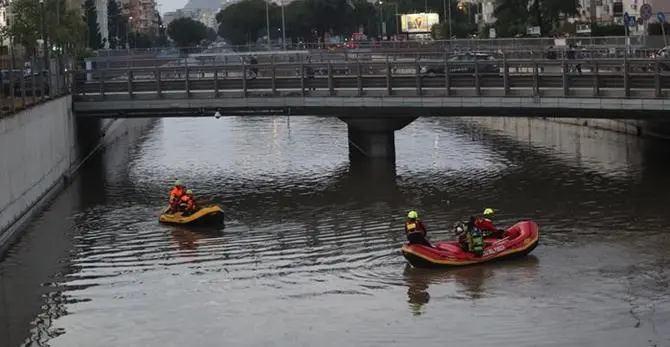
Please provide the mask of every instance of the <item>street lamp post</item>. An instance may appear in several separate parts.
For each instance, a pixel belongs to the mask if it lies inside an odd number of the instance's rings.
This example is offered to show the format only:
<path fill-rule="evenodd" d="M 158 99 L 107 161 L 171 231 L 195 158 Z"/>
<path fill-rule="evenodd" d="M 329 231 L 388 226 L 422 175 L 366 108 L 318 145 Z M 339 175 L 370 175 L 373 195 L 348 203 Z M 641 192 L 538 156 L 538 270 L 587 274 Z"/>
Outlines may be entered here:
<path fill-rule="evenodd" d="M 269 0 L 265 0 L 266 14 L 266 26 L 268 45 L 268 50 L 271 51 L 272 49 L 271 42 L 270 29 L 269 10 Z"/>
<path fill-rule="evenodd" d="M 384 3 L 383 1 L 379 1 L 380 2 L 378 2 L 380 14 L 379 12 L 380 20 L 380 33 L 382 37 L 386 35 L 386 31 L 385 20 L 383 13 L 383 7 Z"/>
<path fill-rule="evenodd" d="M 46 14 L 44 0 L 40 0 L 41 12 L 41 27 L 43 44 L 44 66 L 44 70 L 48 69 L 49 64 L 48 51 L 48 47 L 46 29 L 46 25 L 45 20 Z"/>
<path fill-rule="evenodd" d="M 400 22 L 398 4 L 397 2 L 393 2 L 392 5 L 394 5 L 395 9 L 396 34 L 396 35 L 400 35 Z M 380 9 L 380 15 L 383 18 L 383 12 L 382 10 L 384 3 L 383 1 L 379 1 Z M 382 29 L 384 31 L 384 35 L 386 33 L 385 26 L 384 24 L 382 28 Z M 383 19 L 382 20 L 382 21 L 385 25 L 385 20 Z"/>
<path fill-rule="evenodd" d="M 448 31 L 449 35 L 448 39 L 450 40 L 453 35 L 452 30 L 452 21 L 451 4 L 451 0 L 443 0 L 443 16 L 444 20 L 448 20 Z"/>
<path fill-rule="evenodd" d="M 450 41 L 453 36 L 452 27 L 452 15 L 451 4 L 451 0 L 448 0 L 448 8 L 447 6 L 448 11 L 449 29 L 449 39 Z"/>
<path fill-rule="evenodd" d="M 133 18 L 131 15 L 128 19 L 126 32 L 126 44 L 128 52 L 130 52 L 130 47 L 129 36 L 130 28 L 131 28 L 130 24 Z"/>
<path fill-rule="evenodd" d="M 282 44 L 283 50 L 286 50 L 286 34 L 285 17 L 284 4 L 284 0 L 280 0 L 281 2 L 281 7 L 282 27 Z"/>

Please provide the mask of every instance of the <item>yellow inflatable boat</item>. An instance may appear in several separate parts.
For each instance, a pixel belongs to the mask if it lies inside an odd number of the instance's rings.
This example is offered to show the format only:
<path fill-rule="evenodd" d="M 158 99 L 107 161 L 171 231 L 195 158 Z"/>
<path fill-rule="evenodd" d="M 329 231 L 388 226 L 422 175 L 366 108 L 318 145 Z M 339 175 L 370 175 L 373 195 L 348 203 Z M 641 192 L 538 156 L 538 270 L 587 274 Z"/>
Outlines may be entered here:
<path fill-rule="evenodd" d="M 168 214 L 170 207 L 164 208 L 159 218 L 159 222 L 162 223 L 187 225 L 210 225 L 223 224 L 224 218 L 224 211 L 219 205 L 209 205 L 203 207 L 191 214 L 184 216 L 182 212 L 177 212 L 172 214 Z"/>

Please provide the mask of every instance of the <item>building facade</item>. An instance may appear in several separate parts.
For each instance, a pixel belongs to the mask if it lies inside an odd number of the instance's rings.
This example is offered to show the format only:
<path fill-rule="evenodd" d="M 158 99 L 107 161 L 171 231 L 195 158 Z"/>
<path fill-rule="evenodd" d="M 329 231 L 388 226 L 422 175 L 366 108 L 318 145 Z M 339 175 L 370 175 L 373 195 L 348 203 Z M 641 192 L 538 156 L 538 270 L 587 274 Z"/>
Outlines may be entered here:
<path fill-rule="evenodd" d="M 640 7 L 644 4 L 648 2 L 652 7 L 653 16 L 649 22 L 656 22 L 656 13 L 661 12 L 665 13 L 667 18 L 670 18 L 670 0 L 579 0 L 580 9 L 578 14 L 573 20 L 588 22 L 622 24 L 622 20 L 623 14 L 627 12 L 631 16 L 639 17 L 640 13 Z M 481 12 L 478 19 L 486 24 L 495 22 L 494 12 L 496 7 L 495 0 L 461 0 L 458 2 L 466 2 L 480 5 Z"/>
<path fill-rule="evenodd" d="M 159 27 L 159 20 L 160 16 L 157 8 L 157 4 L 155 0 L 122 0 L 122 13 L 128 16 L 129 26 L 131 31 L 148 35 L 154 35 L 158 33 Z"/>

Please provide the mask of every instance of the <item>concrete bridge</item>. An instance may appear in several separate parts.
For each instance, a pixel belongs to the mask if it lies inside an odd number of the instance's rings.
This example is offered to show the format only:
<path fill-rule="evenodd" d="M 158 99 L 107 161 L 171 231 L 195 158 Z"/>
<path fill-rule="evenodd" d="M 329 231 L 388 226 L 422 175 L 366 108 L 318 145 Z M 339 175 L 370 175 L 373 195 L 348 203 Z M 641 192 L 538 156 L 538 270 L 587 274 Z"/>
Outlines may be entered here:
<path fill-rule="evenodd" d="M 338 117 L 349 124 L 349 138 L 353 148 L 371 157 L 394 157 L 393 132 L 402 128 L 420 116 L 456 116 L 471 115 L 576 117 L 585 118 L 664 118 L 670 109 L 670 74 L 666 73 L 661 62 L 645 59 L 570 60 L 511 60 L 467 62 L 407 60 L 399 61 L 388 58 L 384 61 L 345 61 L 260 64 L 255 65 L 231 64 L 220 66 L 198 66 L 139 68 L 125 68 L 121 77 L 110 80 L 104 77 L 111 71 L 102 69 L 91 72 L 98 76 L 95 80 L 75 85 L 74 110 L 79 117 L 109 118 L 171 116 L 220 116 L 254 114 L 318 115 Z M 426 67 L 447 72 L 439 74 L 425 74 Z M 581 72 L 574 71 L 575 64 L 581 64 Z M 309 74 L 309 70 L 323 73 Z M 251 76 L 250 71 L 259 70 Z M 116 69 L 112 75 L 119 75 Z"/>

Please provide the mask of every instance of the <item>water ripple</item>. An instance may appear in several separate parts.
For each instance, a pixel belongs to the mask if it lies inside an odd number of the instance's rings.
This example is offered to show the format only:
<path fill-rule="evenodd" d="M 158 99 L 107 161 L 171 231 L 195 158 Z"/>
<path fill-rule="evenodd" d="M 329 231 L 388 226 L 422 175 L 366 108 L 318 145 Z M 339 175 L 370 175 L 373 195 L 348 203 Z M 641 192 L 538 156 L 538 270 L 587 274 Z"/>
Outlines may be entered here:
<path fill-rule="evenodd" d="M 664 209 L 669 203 L 663 165 L 653 167 L 619 153 L 620 148 L 643 151 L 631 142 L 606 140 L 609 150 L 628 162 L 623 166 L 594 148 L 594 141 L 582 133 L 563 136 L 540 128 L 530 141 L 521 141 L 514 119 L 504 123 L 422 118 L 397 133 L 397 165 L 349 163 L 345 124 L 336 119 L 319 117 L 233 117 L 217 120 L 172 119 L 161 121 L 129 155 L 131 162 L 82 177 L 91 182 L 91 195 L 64 220 L 61 212 L 47 212 L 62 233 L 72 235 L 58 274 L 43 282 L 42 308 L 24 346 L 170 346 L 218 344 L 222 335 L 233 346 L 288 345 L 365 346 L 443 343 L 447 335 L 451 344 L 475 344 L 479 346 L 537 346 L 594 345 L 629 346 L 668 341 L 670 311 L 667 249 L 670 240 L 661 226 L 670 222 Z M 407 267 L 398 247 L 403 243 L 402 222 L 407 210 L 418 209 L 433 240 L 453 237 L 448 231 L 453 222 L 480 211 L 484 206 L 498 209 L 497 224 L 509 225 L 526 218 L 538 221 L 542 233 L 540 246 L 527 258 L 503 263 L 449 270 L 422 270 Z M 172 180 L 182 178 L 199 194 L 222 204 L 227 212 L 225 228 L 207 229 L 158 225 L 157 218 Z M 17 284 L 21 268 L 36 258 L 17 258 L 16 251 L 0 268 L 4 283 Z M 567 141 L 580 141 L 585 157 Z M 20 298 L 21 286 L 15 285 L 12 298 Z"/>

